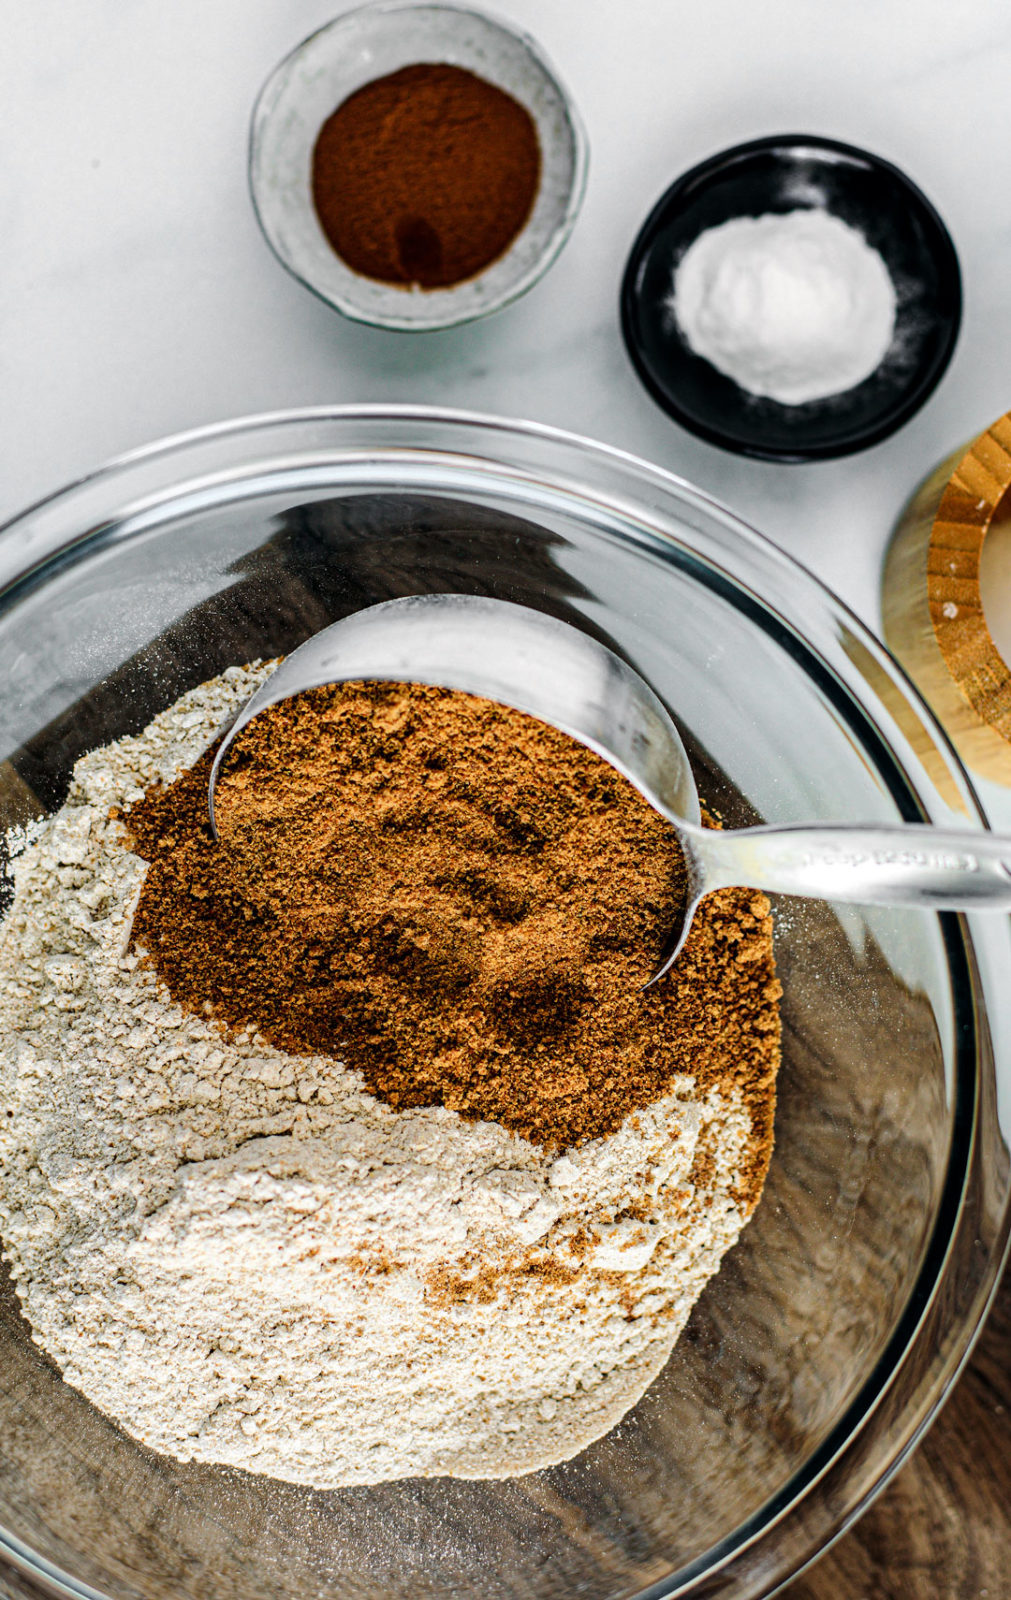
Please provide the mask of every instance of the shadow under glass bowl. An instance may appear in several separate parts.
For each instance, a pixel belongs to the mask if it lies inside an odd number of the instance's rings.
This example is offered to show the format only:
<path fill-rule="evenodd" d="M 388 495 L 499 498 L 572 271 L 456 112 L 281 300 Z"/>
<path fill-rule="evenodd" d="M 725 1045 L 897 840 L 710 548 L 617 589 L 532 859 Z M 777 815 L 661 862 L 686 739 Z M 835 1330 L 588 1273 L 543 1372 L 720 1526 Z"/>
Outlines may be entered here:
<path fill-rule="evenodd" d="M 626 347 L 642 382 L 658 405 L 689 431 L 736 454 L 785 463 L 841 457 L 880 442 L 903 426 L 929 398 L 947 369 L 959 333 L 962 302 L 959 263 L 951 237 L 931 202 L 897 167 L 875 155 L 838 141 L 802 134 L 784 134 L 750 141 L 717 154 L 680 176 L 661 198 L 639 231 L 626 267 L 621 292 L 621 320 Z M 897 293 L 896 321 L 891 345 L 875 372 L 854 387 L 819 400 L 791 406 L 749 393 L 689 347 L 670 305 L 676 264 L 700 234 L 731 219 L 821 207 L 856 229 L 881 256 Z"/>
<path fill-rule="evenodd" d="M 517 300 L 540 279 L 560 253 L 576 221 L 585 190 L 588 154 L 586 137 L 576 108 L 534 40 L 490 15 L 459 4 L 429 4 L 422 0 L 380 0 L 343 14 L 305 40 L 279 64 L 262 89 L 254 108 L 250 130 L 249 179 L 256 217 L 271 248 L 282 264 L 303 284 L 348 318 L 391 329 L 420 332 L 447 328 L 481 318 Z M 367 83 L 418 62 L 447 63 L 469 70 L 507 92 L 527 109 L 537 128 L 542 162 L 540 184 L 529 219 L 506 251 L 476 276 L 445 289 L 423 289 L 390 285 L 354 272 L 332 248 L 318 220 L 311 193 L 312 154 L 321 125 L 342 102 Z"/>
<path fill-rule="evenodd" d="M 9 1284 L 0 1296 L 0 1578 L 9 1592 L 205 1600 L 484 1598 L 616 1600 L 636 1594 L 758 1597 L 784 1580 L 880 1487 L 937 1408 L 965 1356 L 991 1294 L 1007 1233 L 1008 1147 L 1002 1124 L 1011 1101 L 1010 920 L 780 900 L 776 909 L 785 1039 L 772 1167 L 760 1208 L 702 1297 L 665 1370 L 619 1427 L 564 1466 L 502 1483 L 430 1478 L 324 1494 L 229 1470 L 178 1464 L 140 1447 L 64 1382 L 32 1343 Z M 446 590 L 495 595 L 564 617 L 624 654 L 676 713 L 703 797 L 731 822 L 925 819 L 981 827 L 972 791 L 948 745 L 885 650 L 809 575 L 700 491 L 633 458 L 548 429 L 421 409 L 281 413 L 191 434 L 125 458 L 25 513 L 0 533 L 1 821 L 16 821 L 29 791 L 48 809 L 60 803 L 79 754 L 141 727 L 185 690 L 232 664 L 289 650 L 330 621 L 385 598 Z"/>

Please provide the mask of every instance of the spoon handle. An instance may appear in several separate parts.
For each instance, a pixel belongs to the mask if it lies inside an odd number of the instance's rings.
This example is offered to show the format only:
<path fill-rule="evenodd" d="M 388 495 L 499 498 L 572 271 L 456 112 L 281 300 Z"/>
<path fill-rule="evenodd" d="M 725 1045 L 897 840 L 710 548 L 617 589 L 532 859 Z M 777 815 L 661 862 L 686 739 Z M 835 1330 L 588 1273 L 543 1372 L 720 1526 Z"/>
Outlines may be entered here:
<path fill-rule="evenodd" d="M 729 831 L 691 830 L 690 845 L 701 869 L 702 892 L 722 886 L 745 885 L 770 891 L 847 902 L 958 910 L 985 909 L 1011 911 L 1011 836 L 948 830 L 913 824 L 904 826 L 762 827 Z"/>

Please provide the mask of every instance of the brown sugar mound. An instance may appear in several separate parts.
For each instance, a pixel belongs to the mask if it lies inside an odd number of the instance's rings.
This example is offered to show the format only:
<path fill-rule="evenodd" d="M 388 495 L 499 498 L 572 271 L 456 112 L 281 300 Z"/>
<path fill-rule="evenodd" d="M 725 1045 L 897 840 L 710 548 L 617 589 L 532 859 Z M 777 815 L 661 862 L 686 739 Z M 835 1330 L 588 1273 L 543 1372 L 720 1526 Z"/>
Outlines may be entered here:
<path fill-rule="evenodd" d="M 678 1074 L 692 1074 L 699 1096 L 713 1086 L 740 1090 L 751 1112 L 753 1157 L 742 1181 L 753 1204 L 767 1167 L 780 1037 L 769 902 L 751 890 L 725 890 L 707 897 L 671 976 L 641 993 L 686 885 L 683 859 L 673 831 L 615 769 L 565 735 L 525 715 L 477 697 L 435 688 L 368 683 L 313 690 L 262 712 L 237 739 L 216 789 L 219 844 L 207 828 L 206 793 L 211 753 L 167 788 L 150 791 L 127 815 L 132 846 L 149 864 L 132 931 L 176 1001 L 236 1029 L 252 1026 L 277 1049 L 339 1058 L 360 1072 L 370 1092 L 395 1108 L 444 1105 L 469 1118 L 495 1121 L 539 1144 L 558 1148 L 615 1131 L 630 1112 L 666 1094 Z"/>

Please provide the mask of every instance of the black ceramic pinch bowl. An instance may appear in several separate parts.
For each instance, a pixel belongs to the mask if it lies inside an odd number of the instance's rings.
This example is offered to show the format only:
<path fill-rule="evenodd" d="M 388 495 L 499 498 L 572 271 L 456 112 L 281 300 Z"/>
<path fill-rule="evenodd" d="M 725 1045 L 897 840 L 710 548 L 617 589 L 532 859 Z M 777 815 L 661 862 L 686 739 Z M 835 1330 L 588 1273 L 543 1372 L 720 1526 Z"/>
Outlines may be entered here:
<path fill-rule="evenodd" d="M 712 443 L 746 456 L 786 463 L 840 457 L 882 441 L 909 420 L 932 393 L 950 362 L 961 319 L 961 283 L 958 259 L 950 235 L 930 201 L 897 167 L 875 155 L 840 142 L 808 135 L 788 134 L 754 140 L 718 154 L 685 173 L 666 191 L 640 230 L 626 268 L 621 291 L 622 332 L 633 364 L 653 399 L 681 425 Z M 693 351 L 684 340 L 671 307 L 674 268 L 686 250 L 702 232 L 736 217 L 788 212 L 805 208 L 823 208 L 858 230 L 881 255 L 896 288 L 896 327 L 890 348 L 876 371 L 856 386 L 826 398 L 793 406 L 750 394 Z"/>

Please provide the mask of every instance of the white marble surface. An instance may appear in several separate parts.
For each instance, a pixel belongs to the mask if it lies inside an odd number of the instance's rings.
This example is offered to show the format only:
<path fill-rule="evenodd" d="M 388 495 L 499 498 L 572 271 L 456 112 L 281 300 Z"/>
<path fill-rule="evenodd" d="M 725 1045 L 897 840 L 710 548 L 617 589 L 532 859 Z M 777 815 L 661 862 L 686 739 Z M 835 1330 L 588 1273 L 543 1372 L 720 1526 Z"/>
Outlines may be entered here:
<path fill-rule="evenodd" d="M 24 0 L 4 5 L 0 92 L 4 155 L 0 178 L 0 518 L 117 452 L 180 429 L 238 414 L 308 403 L 403 400 L 459 405 L 553 422 L 632 449 L 685 475 L 716 494 L 825 578 L 874 626 L 881 554 L 894 517 L 921 475 L 1011 404 L 1011 173 L 1009 0 L 557 0 L 496 0 L 499 12 L 535 32 L 579 102 L 591 140 L 591 173 L 584 213 L 560 262 L 523 301 L 486 322 L 449 333 L 407 337 L 350 325 L 310 296 L 276 264 L 259 235 L 245 188 L 246 127 L 255 93 L 279 57 L 340 7 L 320 0 Z M 935 397 L 895 439 L 852 459 L 800 468 L 743 462 L 685 434 L 653 405 L 632 373 L 618 333 L 617 292 L 624 260 L 641 220 L 666 184 L 697 159 L 744 138 L 787 130 L 816 132 L 860 143 L 898 162 L 932 197 L 952 230 L 963 264 L 967 313 L 954 362 Z"/>

